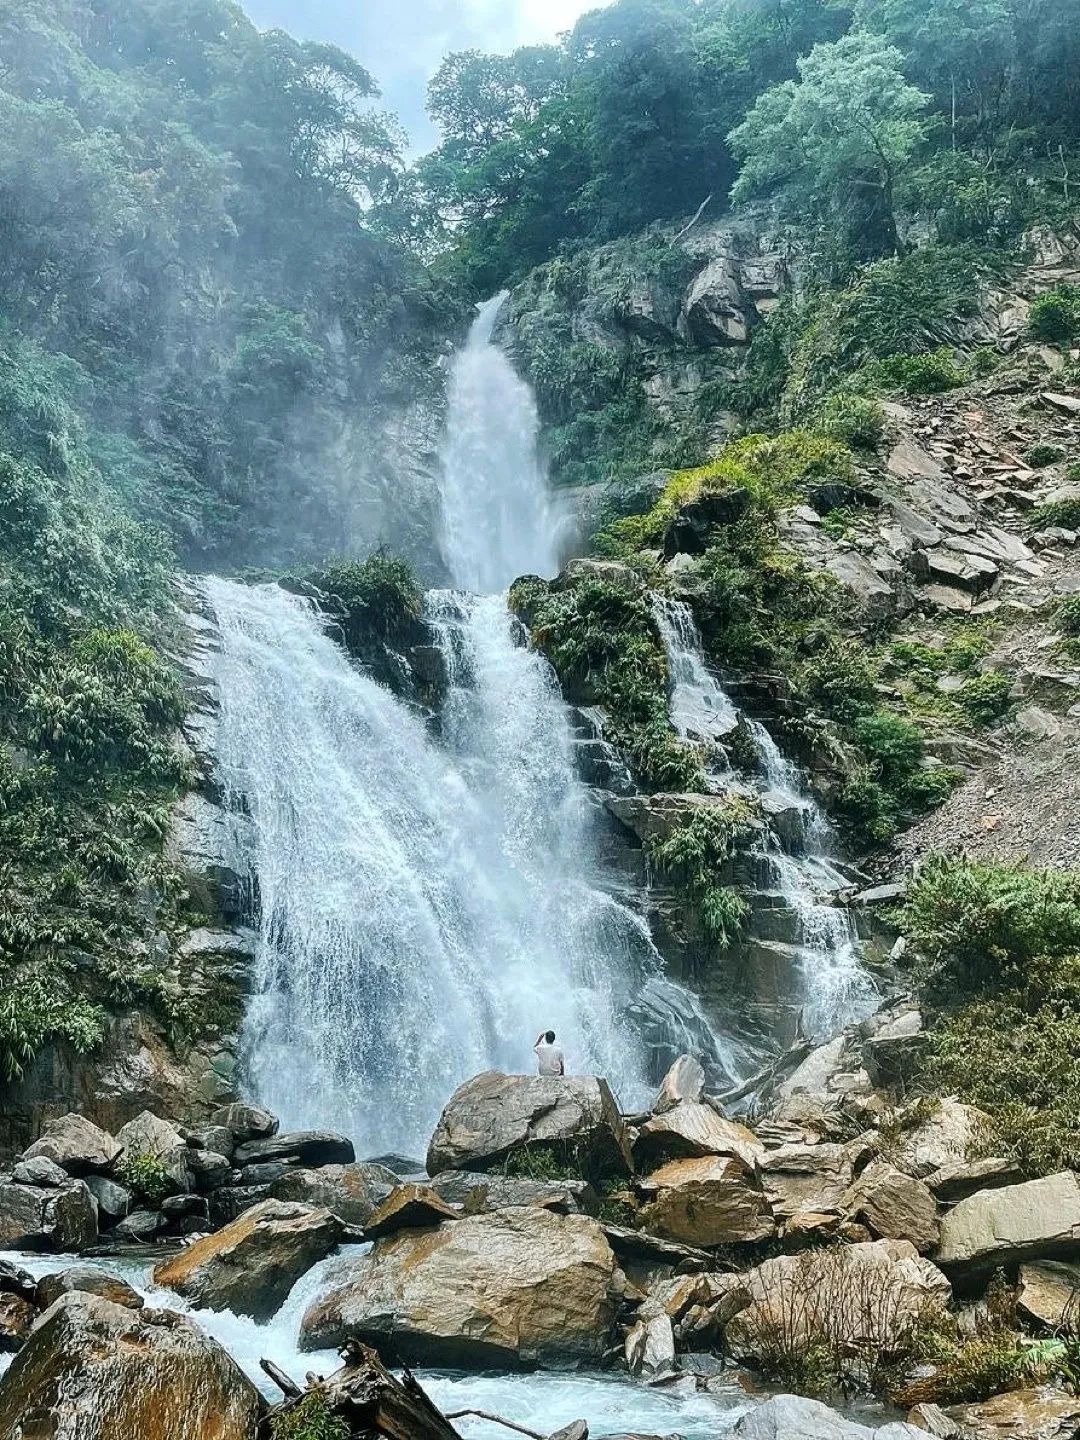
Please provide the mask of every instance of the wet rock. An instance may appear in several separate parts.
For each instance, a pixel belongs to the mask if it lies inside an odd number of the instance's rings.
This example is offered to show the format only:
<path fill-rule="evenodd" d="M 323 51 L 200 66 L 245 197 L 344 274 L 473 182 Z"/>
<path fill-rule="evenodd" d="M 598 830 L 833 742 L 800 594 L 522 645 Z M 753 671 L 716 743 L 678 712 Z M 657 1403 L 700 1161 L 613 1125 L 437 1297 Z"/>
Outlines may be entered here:
<path fill-rule="evenodd" d="M 373 1249 L 343 1270 L 336 1286 L 309 1309 L 303 1320 L 300 1343 L 304 1349 L 327 1348 L 352 1335 L 408 1363 L 510 1367 L 534 1364 L 597 1363 L 611 1343 L 616 1303 L 616 1260 L 600 1224 L 585 1216 L 558 1216 L 536 1206 L 465 1217 L 432 1231 L 402 1231 L 375 1242 Z"/>
<path fill-rule="evenodd" d="M 683 1101 L 697 1103 L 702 1100 L 705 1083 L 705 1072 L 699 1061 L 691 1055 L 682 1055 L 676 1059 L 665 1076 L 652 1108 L 654 1114 L 659 1115 L 668 1111 Z"/>
<path fill-rule="evenodd" d="M 229 1159 L 223 1154 L 207 1150 L 191 1150 L 188 1159 L 188 1167 L 196 1189 L 203 1192 L 211 1191 L 228 1183 L 232 1174 L 232 1167 Z"/>
<path fill-rule="evenodd" d="M 27 1440 L 31 1436 L 48 1436 L 50 1440 L 117 1440 L 121 1437 L 151 1437 L 155 1440 L 251 1440 L 266 1408 L 258 1392 L 220 1345 L 187 1318 L 170 1312 L 144 1308 L 138 1312 L 81 1291 L 61 1296 L 42 1317 L 0 1384 L 0 1440 Z"/>
<path fill-rule="evenodd" d="M 164 1219 L 159 1211 L 138 1210 L 132 1212 L 117 1224 L 114 1233 L 116 1237 L 138 1243 L 148 1243 L 157 1237 L 164 1228 Z"/>
<path fill-rule="evenodd" d="M 68 1251 L 81 1251 L 97 1240 L 97 1213 L 95 1203 L 84 1181 L 76 1180 L 54 1189 L 0 1182 L 0 1247 Z"/>
<path fill-rule="evenodd" d="M 133 1201 L 130 1190 L 105 1176 L 91 1175 L 86 1178 L 85 1182 L 98 1207 L 99 1220 L 104 1226 L 122 1219 L 130 1212 Z"/>
<path fill-rule="evenodd" d="M 947 1278 L 928 1260 L 922 1258 L 908 1241 L 882 1240 L 779 1256 L 731 1280 L 748 1288 L 753 1302 L 730 1322 L 726 1331 L 729 1350 L 738 1360 L 757 1361 L 781 1336 L 783 1345 L 797 1349 L 813 1339 L 847 1348 L 855 1346 L 887 1354 L 896 1350 L 914 1319 L 945 1310 L 952 1295 Z"/>
<path fill-rule="evenodd" d="M 222 1155 L 230 1160 L 238 1142 L 234 1133 L 229 1127 L 222 1125 L 210 1125 L 187 1131 L 187 1145 L 193 1150 Z"/>
<path fill-rule="evenodd" d="M 33 1302 L 21 1294 L 10 1291 L 0 1292 L 0 1353 L 10 1353 L 18 1350 L 29 1334 L 37 1313 Z"/>
<path fill-rule="evenodd" d="M 209 1197 L 212 1223 L 216 1226 L 226 1225 L 269 1197 L 269 1187 L 263 1186 L 248 1187 L 231 1186 L 220 1188 L 210 1193 Z"/>
<path fill-rule="evenodd" d="M 926 1184 L 896 1169 L 884 1160 L 870 1162 L 841 1202 L 842 1213 L 865 1224 L 876 1238 L 909 1239 L 920 1253 L 928 1253 L 939 1241 L 939 1225 L 936 1200 Z"/>
<path fill-rule="evenodd" d="M 68 1172 L 42 1154 L 15 1164 L 11 1177 L 15 1183 L 49 1188 L 54 1188 L 65 1185 L 69 1178 Z M 97 1180 L 102 1177 L 89 1177 Z"/>
<path fill-rule="evenodd" d="M 970 1282 L 999 1268 L 1033 1260 L 1067 1258 L 1080 1254 L 1080 1182 L 1074 1172 L 1066 1171 L 1048 1177 L 990 1191 L 979 1192 L 958 1203 L 943 1219 L 937 1262 L 960 1282 Z"/>
<path fill-rule="evenodd" d="M 398 1175 L 383 1165 L 371 1162 L 353 1164 L 291 1169 L 269 1188 L 271 1197 L 328 1209 L 350 1226 L 363 1227 L 377 1208 L 400 1183 Z"/>
<path fill-rule="evenodd" d="M 302 1165 L 314 1168 L 326 1165 L 349 1164 L 355 1162 L 355 1152 L 351 1141 L 335 1132 L 306 1131 L 275 1135 L 265 1139 L 252 1140 L 238 1146 L 233 1161 L 238 1167 L 279 1161 L 294 1161 Z"/>
<path fill-rule="evenodd" d="M 1010 1392 L 980 1403 L 949 1407 L 944 1410 L 945 1416 L 958 1426 L 962 1440 L 1074 1440 L 1080 1423 L 1080 1399 L 1049 1386 Z M 920 1423 L 922 1407 L 916 1407 L 910 1418 Z"/>
<path fill-rule="evenodd" d="M 128 1157 L 152 1157 L 163 1169 L 176 1191 L 181 1192 L 190 1189 L 189 1157 L 191 1153 L 181 1135 L 172 1125 L 146 1110 L 118 1130 L 117 1137 Z"/>
<path fill-rule="evenodd" d="M 404 1229 L 434 1227 L 445 1221 L 459 1219 L 459 1212 L 453 1209 L 430 1186 L 409 1183 L 398 1186 L 374 1212 L 364 1228 L 364 1240 L 372 1240 Z"/>
<path fill-rule="evenodd" d="M 629 566 L 619 562 L 581 557 L 570 560 L 562 573 L 560 580 L 571 584 L 584 579 L 598 579 L 634 595 L 640 594 L 643 587 L 640 575 Z"/>
<path fill-rule="evenodd" d="M 431 1176 L 445 1170 L 487 1170 L 516 1150 L 532 1146 L 550 1149 L 571 1158 L 583 1178 L 606 1178 L 633 1173 L 628 1135 L 611 1092 L 605 1080 L 592 1077 L 509 1076 L 489 1071 L 460 1086 L 444 1110 L 429 1147 L 426 1165 Z"/>
<path fill-rule="evenodd" d="M 673 832 L 692 820 L 702 811 L 723 811 L 729 808 L 729 799 L 722 795 L 689 793 L 681 794 L 640 795 L 606 798 L 607 809 L 642 842 L 668 839 Z"/>
<path fill-rule="evenodd" d="M 912 1424 L 894 1422 L 874 1429 L 844 1418 L 821 1402 L 802 1397 L 783 1395 L 774 1397 L 750 1412 L 739 1421 L 732 1432 L 733 1440 L 926 1440 L 926 1432 Z"/>
<path fill-rule="evenodd" d="M 177 1292 L 195 1306 L 247 1315 L 257 1320 L 268 1320 L 280 1307 L 298 1278 L 337 1247 L 345 1232 L 341 1221 L 329 1211 L 291 1202 L 266 1199 L 221 1231 L 198 1240 L 154 1269 L 154 1283 Z"/>
<path fill-rule="evenodd" d="M 267 1110 L 250 1104 L 234 1103 L 215 1111 L 211 1118 L 212 1126 L 228 1131 L 233 1136 L 234 1145 L 269 1138 L 277 1134 L 279 1127 L 279 1120 Z M 206 1148 L 218 1148 L 207 1144 Z"/>
<path fill-rule="evenodd" d="M 43 1276 L 36 1286 L 36 1303 L 39 1310 L 46 1310 L 63 1294 L 78 1292 L 96 1295 L 114 1304 L 137 1310 L 143 1308 L 144 1300 L 126 1281 L 91 1266 L 76 1266 L 65 1270 Z"/>
<path fill-rule="evenodd" d="M 1080 1315 L 1080 1266 L 1050 1261 L 1043 1261 L 1020 1266 L 1016 1301 L 1019 1312 L 1030 1320 L 1054 1332 L 1061 1330 L 1068 1320 L 1073 1326 Z"/>
<path fill-rule="evenodd" d="M 48 1122 L 41 1137 L 25 1150 L 19 1160 L 27 1162 L 41 1156 L 52 1162 L 70 1175 L 80 1176 L 93 1172 L 107 1172 L 119 1156 L 123 1147 L 121 1143 L 99 1127 L 77 1114 L 69 1114 Z"/>
<path fill-rule="evenodd" d="M 189 1193 L 168 1197 L 162 1202 L 161 1213 L 164 1219 L 171 1227 L 181 1220 L 190 1219 L 198 1219 L 204 1228 L 209 1222 L 209 1206 L 205 1196 Z"/>
<path fill-rule="evenodd" d="M 751 1131 L 741 1124 L 727 1119 L 710 1105 L 684 1099 L 660 1114 L 655 1115 L 640 1127 L 633 1148 L 634 1160 L 639 1169 L 646 1171 L 661 1163 L 674 1159 L 707 1156 L 735 1156 L 751 1169 L 765 1153 L 764 1148 Z"/>
<path fill-rule="evenodd" d="M 238 1184 L 242 1187 L 271 1186 L 285 1175 L 291 1167 L 285 1161 L 272 1161 L 247 1165 L 240 1170 Z"/>
<path fill-rule="evenodd" d="M 665 1238 L 704 1249 L 729 1244 L 759 1241 L 771 1237 L 776 1229 L 769 1205 L 751 1170 L 738 1159 L 708 1155 L 702 1158 L 674 1160 L 651 1174 L 639 1185 L 647 1202 L 640 1213 L 641 1225 Z"/>

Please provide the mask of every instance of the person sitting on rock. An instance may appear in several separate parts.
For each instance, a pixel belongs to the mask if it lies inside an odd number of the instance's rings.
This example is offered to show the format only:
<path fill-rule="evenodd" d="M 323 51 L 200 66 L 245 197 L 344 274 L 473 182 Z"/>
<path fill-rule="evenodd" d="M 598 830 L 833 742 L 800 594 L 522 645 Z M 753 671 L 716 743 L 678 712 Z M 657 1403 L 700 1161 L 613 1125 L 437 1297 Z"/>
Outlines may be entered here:
<path fill-rule="evenodd" d="M 538 1062 L 538 1074 L 542 1076 L 563 1076 L 566 1072 L 563 1052 L 555 1043 L 556 1036 L 554 1030 L 540 1033 L 534 1047 Z"/>

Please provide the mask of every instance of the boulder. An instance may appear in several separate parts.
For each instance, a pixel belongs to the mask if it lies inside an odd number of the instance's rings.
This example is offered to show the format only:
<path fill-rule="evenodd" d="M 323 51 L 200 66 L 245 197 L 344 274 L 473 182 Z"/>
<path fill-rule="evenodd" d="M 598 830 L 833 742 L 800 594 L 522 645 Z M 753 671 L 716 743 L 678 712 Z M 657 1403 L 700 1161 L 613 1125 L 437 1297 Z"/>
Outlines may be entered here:
<path fill-rule="evenodd" d="M 959 1282 L 967 1282 L 989 1274 L 999 1266 L 1014 1266 L 1030 1260 L 1067 1258 L 1080 1255 L 1080 1184 L 1074 1172 L 1064 1171 L 1048 1177 L 998 1189 L 978 1192 L 963 1200 L 943 1217 L 939 1249 L 935 1257 L 939 1265 Z"/>
<path fill-rule="evenodd" d="M 1080 1266 L 1051 1261 L 1042 1261 L 1020 1266 L 1016 1301 L 1019 1312 L 1030 1320 L 1053 1331 L 1058 1331 L 1068 1322 L 1069 1328 L 1075 1329 L 1080 1316 Z"/>
<path fill-rule="evenodd" d="M 43 1276 L 36 1285 L 36 1303 L 39 1310 L 47 1310 L 61 1295 L 73 1292 L 97 1295 L 113 1304 L 137 1310 L 143 1307 L 143 1298 L 124 1280 L 91 1266 L 77 1266 Z"/>
<path fill-rule="evenodd" d="M 634 1162 L 644 1172 L 661 1163 L 675 1159 L 714 1155 L 735 1157 L 751 1168 L 765 1155 L 765 1148 L 745 1126 L 727 1119 L 710 1105 L 690 1100 L 682 1100 L 659 1114 L 653 1115 L 639 1130 L 633 1145 Z"/>
<path fill-rule="evenodd" d="M 781 1395 L 772 1398 L 742 1417 L 731 1433 L 738 1440 L 926 1440 L 926 1432 L 912 1424 L 895 1422 L 876 1428 L 868 1427 L 843 1417 L 823 1403 L 803 1397 Z"/>
<path fill-rule="evenodd" d="M 109 1170 L 121 1153 L 122 1144 L 102 1129 L 77 1114 L 68 1114 L 46 1123 L 43 1135 L 23 1153 L 19 1160 L 26 1162 L 40 1156 L 50 1160 L 70 1175 L 81 1176 L 94 1172 L 104 1172 Z"/>
<path fill-rule="evenodd" d="M 854 1179 L 854 1164 L 852 1147 L 836 1143 L 822 1143 L 814 1145 L 786 1144 L 766 1153 L 760 1163 L 762 1183 L 777 1219 L 788 1220 L 802 1213 L 826 1214 L 839 1212 Z"/>
<path fill-rule="evenodd" d="M 386 1167 L 372 1162 L 359 1162 L 354 1164 L 325 1166 L 315 1169 L 304 1168 L 290 1169 L 269 1188 L 271 1197 L 329 1209 L 349 1226 L 364 1227 L 376 1209 L 400 1183 L 398 1176 Z"/>
<path fill-rule="evenodd" d="M 188 1157 L 188 1167 L 196 1189 L 204 1192 L 216 1189 L 229 1182 L 232 1172 L 231 1162 L 223 1153 L 206 1150 L 191 1150 Z"/>
<path fill-rule="evenodd" d="M 226 1228 L 204 1237 L 154 1268 L 154 1283 L 175 1291 L 197 1307 L 248 1315 L 257 1320 L 267 1320 L 278 1310 L 299 1277 L 324 1258 L 339 1244 L 345 1231 L 341 1221 L 327 1210 L 285 1201 L 268 1200 L 253 1207 Z"/>
<path fill-rule="evenodd" d="M 12 1181 L 19 1184 L 49 1188 L 63 1187 L 70 1178 L 67 1172 L 54 1162 L 43 1155 L 38 1155 L 21 1161 L 14 1166 L 11 1177 Z M 104 1178 L 99 1176 L 91 1176 L 87 1179 L 98 1180 Z"/>
<path fill-rule="evenodd" d="M 146 1308 L 136 1311 L 82 1291 L 62 1295 L 42 1316 L 0 1385 L 0 1440 L 25 1440 L 34 1435 L 56 1440 L 128 1440 L 132 1437 L 151 1437 L 155 1440 L 251 1440 L 266 1408 L 258 1392 L 223 1348 L 183 1315 Z"/>
<path fill-rule="evenodd" d="M 900 1139 L 890 1146 L 889 1158 L 896 1167 L 919 1178 L 923 1178 L 947 1165 L 967 1162 L 985 1138 L 991 1125 L 990 1117 L 986 1113 L 951 1097 L 939 1101 L 929 1116 L 901 1134 Z"/>
<path fill-rule="evenodd" d="M 673 1369 L 675 1360 L 675 1338 L 671 1319 L 665 1312 L 659 1312 L 636 1322 L 627 1333 L 624 1345 L 624 1352 L 629 1373 L 633 1376 L 647 1375 L 651 1376 Z"/>
<path fill-rule="evenodd" d="M 164 1218 L 159 1211 L 137 1210 L 132 1212 L 117 1224 L 114 1233 L 115 1237 L 141 1244 L 149 1243 L 156 1238 L 165 1226 Z"/>
<path fill-rule="evenodd" d="M 703 1097 L 705 1082 L 705 1072 L 700 1062 L 693 1056 L 685 1054 L 676 1059 L 665 1076 L 652 1107 L 653 1115 L 660 1115 L 672 1109 L 681 1102 L 699 1103 Z"/>
<path fill-rule="evenodd" d="M 669 557 L 679 554 L 702 555 L 709 547 L 714 529 L 733 525 L 747 513 L 751 499 L 749 491 L 742 487 L 733 487 L 716 493 L 704 494 L 681 507 L 666 532 L 663 543 L 664 554 Z"/>
<path fill-rule="evenodd" d="M 536 1205 L 566 1213 L 587 1211 L 598 1203 L 598 1197 L 588 1182 L 578 1180 L 546 1181 L 462 1171 L 445 1171 L 431 1180 L 431 1188 L 448 1204 L 463 1206 L 467 1209 L 500 1209 Z"/>
<path fill-rule="evenodd" d="M 920 1253 L 928 1253 L 938 1243 L 939 1227 L 936 1199 L 925 1183 L 898 1170 L 883 1159 L 870 1163 L 854 1183 L 840 1204 L 843 1214 L 865 1224 L 876 1238 L 909 1239 Z"/>
<path fill-rule="evenodd" d="M 33 1303 L 23 1295 L 9 1291 L 0 1293 L 0 1353 L 9 1353 L 18 1350 L 27 1338 L 36 1316 L 37 1312 Z"/>
<path fill-rule="evenodd" d="M 383 1349 L 406 1363 L 514 1368 L 539 1363 L 597 1363 L 611 1343 L 618 1291 L 615 1257 L 599 1223 L 586 1216 L 559 1216 L 537 1206 L 466 1217 L 432 1231 L 402 1231 L 377 1241 L 370 1252 L 348 1265 L 334 1288 L 307 1311 L 300 1330 L 302 1349 L 336 1347 L 349 1335 Z"/>
<path fill-rule="evenodd" d="M 312 1168 L 328 1165 L 351 1164 L 355 1161 L 355 1152 L 351 1141 L 335 1132 L 303 1131 L 271 1136 L 246 1142 L 238 1146 L 233 1158 L 237 1167 L 276 1162 L 294 1162 Z"/>
<path fill-rule="evenodd" d="M 961 1440 L 1074 1440 L 1080 1426 L 1080 1399 L 1049 1386 L 1009 1392 L 980 1403 L 947 1407 L 943 1413 L 957 1428 Z M 921 1423 L 923 1410 L 930 1407 L 916 1407 L 909 1417 L 917 1424 Z"/>
<path fill-rule="evenodd" d="M 85 1182 L 98 1207 L 99 1221 L 106 1225 L 120 1220 L 127 1216 L 132 1207 L 132 1195 L 128 1189 L 105 1176 L 97 1175 L 87 1176 Z"/>
<path fill-rule="evenodd" d="M 364 1240 L 372 1240 L 404 1229 L 432 1228 L 447 1220 L 456 1220 L 460 1215 L 429 1186 L 411 1183 L 398 1186 L 374 1212 L 364 1228 Z"/>
<path fill-rule="evenodd" d="M 51 1189 L 0 1182 L 0 1247 L 70 1251 L 80 1251 L 95 1243 L 98 1234 L 96 1205 L 86 1184 L 76 1179 L 63 1187 Z"/>
<path fill-rule="evenodd" d="M 189 1158 L 191 1153 L 179 1132 L 170 1124 L 146 1110 L 118 1130 L 117 1139 L 123 1146 L 126 1160 L 149 1156 L 162 1167 L 176 1191 L 184 1192 L 190 1188 Z"/>
<path fill-rule="evenodd" d="M 723 255 L 711 259 L 694 281 L 686 297 L 680 323 L 690 338 L 698 345 L 727 347 L 747 345 L 750 337 L 750 320 L 739 282 L 738 264 L 732 256 Z"/>
<path fill-rule="evenodd" d="M 211 1125 L 187 1131 L 187 1145 L 195 1151 L 204 1151 L 225 1156 L 230 1159 L 238 1142 L 235 1133 L 227 1125 Z M 249 1138 L 260 1138 L 255 1135 Z"/>
<path fill-rule="evenodd" d="M 488 1170 L 516 1150 L 537 1146 L 566 1158 L 584 1178 L 599 1180 L 633 1173 L 628 1135 L 611 1092 L 605 1080 L 593 1077 L 508 1076 L 492 1070 L 464 1083 L 452 1096 L 441 1117 L 430 1144 L 426 1169 L 432 1177 L 444 1170 Z"/>
<path fill-rule="evenodd" d="M 749 1289 L 753 1303 L 730 1321 L 726 1332 L 729 1349 L 736 1358 L 753 1362 L 774 1351 L 777 1344 L 796 1349 L 815 1342 L 884 1355 L 895 1353 L 903 1345 L 912 1325 L 929 1313 L 944 1312 L 952 1295 L 947 1278 L 929 1261 L 920 1257 L 912 1244 L 902 1240 L 879 1240 L 779 1256 L 740 1276 L 731 1276 L 731 1281 Z"/>
<path fill-rule="evenodd" d="M 653 1173 L 639 1186 L 647 1200 L 639 1216 L 643 1227 L 668 1239 L 705 1249 L 728 1244 L 760 1241 L 771 1237 L 776 1231 L 771 1209 L 752 1171 L 741 1160 L 726 1155 L 674 1160 Z"/>
<path fill-rule="evenodd" d="M 233 1103 L 214 1112 L 211 1117 L 211 1124 L 230 1132 L 235 1146 L 250 1141 L 269 1138 L 277 1134 L 279 1127 L 279 1120 L 266 1110 L 251 1104 Z"/>
<path fill-rule="evenodd" d="M 926 1176 L 926 1183 L 940 1202 L 952 1204 L 980 1190 L 996 1188 L 1023 1182 L 1024 1175 L 1015 1162 L 1004 1157 L 987 1157 L 980 1160 L 951 1162 Z"/>

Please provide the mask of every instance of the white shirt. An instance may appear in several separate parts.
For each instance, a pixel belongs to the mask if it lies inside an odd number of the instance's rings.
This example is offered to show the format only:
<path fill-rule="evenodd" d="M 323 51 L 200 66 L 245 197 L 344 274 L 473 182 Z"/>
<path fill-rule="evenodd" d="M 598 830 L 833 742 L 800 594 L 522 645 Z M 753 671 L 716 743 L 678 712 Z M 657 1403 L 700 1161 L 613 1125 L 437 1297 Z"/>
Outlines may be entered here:
<path fill-rule="evenodd" d="M 538 1058 L 538 1071 L 539 1075 L 558 1076 L 564 1075 L 564 1056 L 560 1047 L 542 1040 L 533 1048 Z"/>

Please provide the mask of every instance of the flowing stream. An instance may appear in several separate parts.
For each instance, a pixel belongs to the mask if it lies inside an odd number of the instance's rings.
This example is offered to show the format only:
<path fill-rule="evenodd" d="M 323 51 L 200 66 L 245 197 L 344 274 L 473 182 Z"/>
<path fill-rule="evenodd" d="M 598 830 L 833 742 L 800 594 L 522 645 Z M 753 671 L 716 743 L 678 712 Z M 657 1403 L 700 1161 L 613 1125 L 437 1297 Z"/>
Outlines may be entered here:
<path fill-rule="evenodd" d="M 851 911 L 832 902 L 847 883 L 830 859 L 832 840 L 828 821 L 792 763 L 782 753 L 766 727 L 756 720 L 747 720 L 763 765 L 758 787 L 766 801 L 798 811 L 798 843 L 787 849 L 770 833 L 762 857 L 774 898 L 794 913 L 801 984 L 802 1028 L 809 1039 L 822 1041 L 874 1011 L 879 1001 L 876 985 L 862 963 L 859 942 Z M 682 735 L 715 743 L 735 727 L 740 713 L 705 661 L 699 633 L 686 603 L 655 596 L 654 611 L 668 654 L 673 678 L 672 721 Z M 711 779 L 716 790 L 726 789 L 732 779 L 725 759 L 714 763 Z"/>

